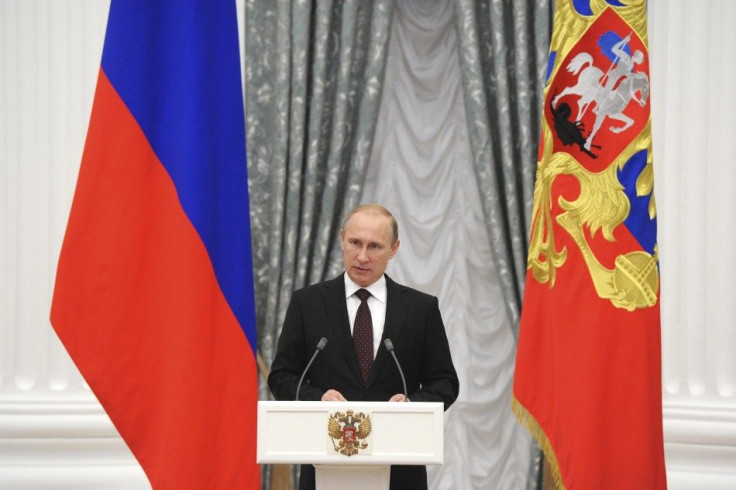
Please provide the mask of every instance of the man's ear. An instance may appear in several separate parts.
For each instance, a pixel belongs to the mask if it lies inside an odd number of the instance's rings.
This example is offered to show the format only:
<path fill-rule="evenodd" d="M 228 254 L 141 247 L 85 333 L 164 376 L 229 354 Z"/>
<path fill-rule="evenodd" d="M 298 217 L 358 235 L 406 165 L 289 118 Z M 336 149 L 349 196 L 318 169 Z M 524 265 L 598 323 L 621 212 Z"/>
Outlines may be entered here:
<path fill-rule="evenodd" d="M 390 257 L 388 258 L 392 259 L 396 253 L 398 249 L 400 244 L 400 240 L 398 238 L 396 241 L 391 247 Z"/>

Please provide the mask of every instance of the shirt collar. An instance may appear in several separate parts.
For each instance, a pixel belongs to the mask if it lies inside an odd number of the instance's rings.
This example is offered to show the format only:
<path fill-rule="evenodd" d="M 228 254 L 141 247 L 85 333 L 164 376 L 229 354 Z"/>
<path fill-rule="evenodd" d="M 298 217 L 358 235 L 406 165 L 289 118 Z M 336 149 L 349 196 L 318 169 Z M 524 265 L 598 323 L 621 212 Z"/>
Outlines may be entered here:
<path fill-rule="evenodd" d="M 384 304 L 386 304 L 387 295 L 387 291 L 385 275 L 383 275 L 374 283 L 366 287 L 362 287 L 358 285 L 351 279 L 347 273 L 344 273 L 346 299 L 353 295 L 357 291 L 360 289 L 365 289 L 369 291 L 372 296 Z"/>

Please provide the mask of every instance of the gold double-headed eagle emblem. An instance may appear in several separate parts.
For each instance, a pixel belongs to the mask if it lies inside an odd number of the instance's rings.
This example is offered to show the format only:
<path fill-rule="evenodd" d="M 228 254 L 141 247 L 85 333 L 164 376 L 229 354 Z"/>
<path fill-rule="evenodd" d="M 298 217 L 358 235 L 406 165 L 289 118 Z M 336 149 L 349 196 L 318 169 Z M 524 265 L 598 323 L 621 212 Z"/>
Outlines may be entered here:
<path fill-rule="evenodd" d="M 361 412 L 356 414 L 351 409 L 345 412 L 336 412 L 329 417 L 327 430 L 335 451 L 347 456 L 358 454 L 359 450 L 365 450 L 368 446 L 366 439 L 370 434 L 372 429 L 370 416 Z"/>

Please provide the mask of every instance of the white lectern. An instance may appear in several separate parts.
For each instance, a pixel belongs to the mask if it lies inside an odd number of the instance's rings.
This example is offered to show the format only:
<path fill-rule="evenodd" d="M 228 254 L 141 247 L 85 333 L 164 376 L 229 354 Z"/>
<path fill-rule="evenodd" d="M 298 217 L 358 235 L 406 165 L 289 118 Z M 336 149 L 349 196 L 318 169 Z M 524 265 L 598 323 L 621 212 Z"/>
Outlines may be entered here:
<path fill-rule="evenodd" d="M 374 490 L 389 490 L 390 464 L 406 464 L 423 465 L 443 463 L 443 404 L 418 402 L 403 403 L 381 402 L 292 402 L 260 401 L 258 408 L 257 463 L 272 463 L 314 464 L 317 490 L 339 489 Z"/>

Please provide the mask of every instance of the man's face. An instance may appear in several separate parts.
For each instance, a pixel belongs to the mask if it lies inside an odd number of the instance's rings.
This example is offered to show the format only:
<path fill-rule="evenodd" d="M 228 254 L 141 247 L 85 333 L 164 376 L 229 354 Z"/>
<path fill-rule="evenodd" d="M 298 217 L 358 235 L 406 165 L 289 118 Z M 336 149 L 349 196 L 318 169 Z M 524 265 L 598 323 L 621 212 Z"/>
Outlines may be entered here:
<path fill-rule="evenodd" d="M 340 233 L 344 265 L 347 274 L 355 283 L 362 287 L 367 287 L 379 279 L 385 271 L 389 260 L 394 257 L 399 245 L 399 240 L 392 244 L 390 218 L 371 210 L 358 211 L 351 217 L 346 226 Z"/>

